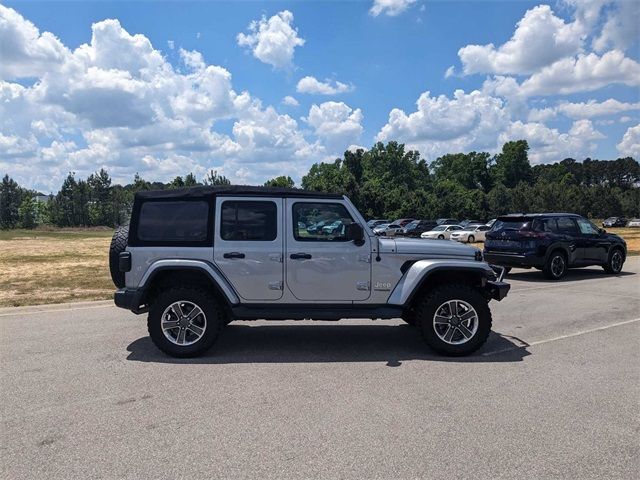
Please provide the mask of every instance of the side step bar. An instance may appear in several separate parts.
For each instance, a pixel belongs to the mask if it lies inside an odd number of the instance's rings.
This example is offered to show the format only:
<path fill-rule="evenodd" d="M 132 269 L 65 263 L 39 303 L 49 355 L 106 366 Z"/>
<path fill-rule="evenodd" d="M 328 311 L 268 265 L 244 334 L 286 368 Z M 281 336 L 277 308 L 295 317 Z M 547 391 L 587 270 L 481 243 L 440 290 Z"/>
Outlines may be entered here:
<path fill-rule="evenodd" d="M 231 308 L 233 317 L 242 320 L 255 320 L 267 318 L 271 320 L 306 320 L 338 320 L 348 318 L 385 319 L 399 318 L 402 314 L 402 308 L 397 306 L 381 305 L 350 305 L 338 306 L 334 304 L 328 305 L 304 305 L 276 304 L 272 305 L 258 304 L 242 304 Z"/>

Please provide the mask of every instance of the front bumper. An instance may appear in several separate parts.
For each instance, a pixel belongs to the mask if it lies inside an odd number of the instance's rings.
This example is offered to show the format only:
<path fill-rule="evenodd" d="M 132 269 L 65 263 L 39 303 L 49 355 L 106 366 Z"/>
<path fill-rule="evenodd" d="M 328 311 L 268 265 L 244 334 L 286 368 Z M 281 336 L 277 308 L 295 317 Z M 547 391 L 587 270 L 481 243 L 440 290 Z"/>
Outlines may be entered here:
<path fill-rule="evenodd" d="M 488 281 L 485 287 L 491 298 L 500 301 L 506 297 L 510 289 L 510 284 L 502 281 Z"/>
<path fill-rule="evenodd" d="M 114 302 L 117 307 L 129 310 L 136 314 L 144 313 L 148 311 L 148 306 L 141 306 L 142 292 L 137 289 L 123 288 L 117 290 L 114 294 Z"/>

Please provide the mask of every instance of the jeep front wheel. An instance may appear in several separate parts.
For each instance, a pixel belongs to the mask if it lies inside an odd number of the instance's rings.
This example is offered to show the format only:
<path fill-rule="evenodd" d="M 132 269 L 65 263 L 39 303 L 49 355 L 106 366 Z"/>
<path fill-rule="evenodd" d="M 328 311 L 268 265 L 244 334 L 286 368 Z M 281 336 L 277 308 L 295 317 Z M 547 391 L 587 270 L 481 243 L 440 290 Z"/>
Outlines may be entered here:
<path fill-rule="evenodd" d="M 485 343 L 491 330 L 492 320 L 491 313 L 484 297 L 479 291 L 467 285 L 449 284 L 436 288 L 422 301 L 417 310 L 416 315 L 417 324 L 425 341 L 433 350 L 444 355 L 457 356 L 467 355 L 475 351 Z"/>
<path fill-rule="evenodd" d="M 186 288 L 171 288 L 160 293 L 153 302 L 148 315 L 148 330 L 153 343 L 163 352 L 174 357 L 193 357 L 201 354 L 211 347 L 218 337 L 225 322 L 224 312 L 216 300 L 205 292 L 199 289 L 184 287 Z"/>

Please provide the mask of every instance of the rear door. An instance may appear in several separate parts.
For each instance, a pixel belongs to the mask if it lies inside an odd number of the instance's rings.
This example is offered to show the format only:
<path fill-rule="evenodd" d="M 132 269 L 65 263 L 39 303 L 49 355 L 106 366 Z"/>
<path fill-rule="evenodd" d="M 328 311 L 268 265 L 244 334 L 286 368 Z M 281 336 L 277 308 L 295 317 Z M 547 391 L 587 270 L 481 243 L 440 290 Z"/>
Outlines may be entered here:
<path fill-rule="evenodd" d="M 216 198 L 214 249 L 214 261 L 233 286 L 240 297 L 248 301 L 271 301 L 280 299 L 283 295 L 284 279 L 283 249 L 284 245 L 282 228 L 283 199 L 275 199 L 239 197 L 220 197 Z"/>
<path fill-rule="evenodd" d="M 344 204 L 334 200 L 303 200 L 289 197 L 286 201 L 286 245 L 285 258 L 287 287 L 298 300 L 322 303 L 327 302 L 337 302 L 360 301 L 368 299 L 370 295 L 371 265 L 371 249 L 369 236 L 365 234 L 364 244 L 360 245 L 346 239 L 346 225 L 355 221 Z M 329 224 L 341 220 L 341 227 L 331 232 L 306 229 L 302 226 L 323 221 Z"/>
<path fill-rule="evenodd" d="M 570 264 L 578 264 L 586 262 L 586 253 L 588 242 L 580 235 L 580 231 L 574 217 L 557 217 L 557 225 L 559 234 L 563 237 L 563 240 L 569 251 L 570 256 L 569 261 Z"/>

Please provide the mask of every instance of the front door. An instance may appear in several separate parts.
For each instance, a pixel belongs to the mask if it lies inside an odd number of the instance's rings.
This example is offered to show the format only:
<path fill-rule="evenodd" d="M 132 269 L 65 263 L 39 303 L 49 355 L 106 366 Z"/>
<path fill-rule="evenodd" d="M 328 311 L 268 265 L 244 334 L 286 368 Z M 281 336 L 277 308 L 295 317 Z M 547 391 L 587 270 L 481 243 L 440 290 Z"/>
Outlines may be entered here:
<path fill-rule="evenodd" d="M 366 300 L 370 295 L 371 267 L 371 249 L 369 236 L 365 235 L 364 243 L 360 245 L 346 239 L 346 225 L 355 221 L 344 204 L 338 201 L 324 200 L 305 201 L 300 199 L 291 198 L 286 200 L 286 244 L 285 255 L 287 287 L 298 300 L 322 302 L 341 302 Z"/>
<path fill-rule="evenodd" d="M 600 233 L 597 227 L 587 220 L 583 218 L 578 218 L 577 221 L 580 231 L 582 239 L 581 242 L 581 247 L 584 248 L 584 257 L 586 261 L 595 262 L 602 262 L 606 261 L 609 247 L 609 243 Z"/>
<path fill-rule="evenodd" d="M 214 249 L 214 261 L 242 299 L 249 301 L 267 301 L 280 299 L 283 295 L 284 279 L 282 217 L 283 199 L 249 199 L 245 197 L 216 197 Z"/>

